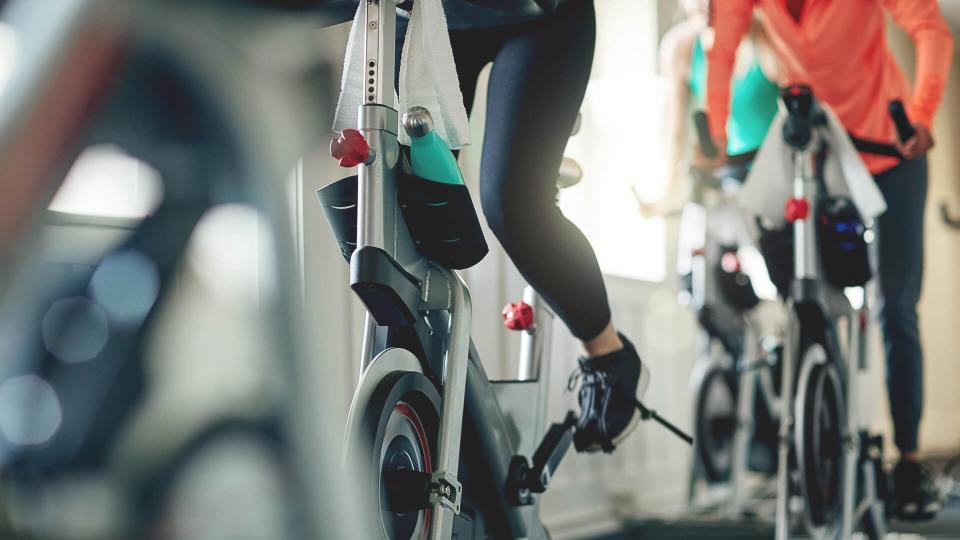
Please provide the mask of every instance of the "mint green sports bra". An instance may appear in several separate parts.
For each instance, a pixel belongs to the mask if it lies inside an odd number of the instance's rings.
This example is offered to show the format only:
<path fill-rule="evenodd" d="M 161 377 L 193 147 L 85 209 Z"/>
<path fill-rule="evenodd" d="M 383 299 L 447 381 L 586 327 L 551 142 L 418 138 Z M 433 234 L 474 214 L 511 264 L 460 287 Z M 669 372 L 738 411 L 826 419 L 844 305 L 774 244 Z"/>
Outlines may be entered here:
<path fill-rule="evenodd" d="M 727 134 L 728 138 L 727 155 L 734 155 L 756 150 L 762 143 L 769 127 L 777 112 L 779 95 L 779 87 L 768 79 L 755 59 L 748 70 L 741 77 L 735 77 L 733 81 L 731 110 L 727 125 Z M 694 100 L 693 107 L 702 108 L 705 101 L 707 72 L 707 56 L 698 37 L 693 47 L 688 84 Z"/>

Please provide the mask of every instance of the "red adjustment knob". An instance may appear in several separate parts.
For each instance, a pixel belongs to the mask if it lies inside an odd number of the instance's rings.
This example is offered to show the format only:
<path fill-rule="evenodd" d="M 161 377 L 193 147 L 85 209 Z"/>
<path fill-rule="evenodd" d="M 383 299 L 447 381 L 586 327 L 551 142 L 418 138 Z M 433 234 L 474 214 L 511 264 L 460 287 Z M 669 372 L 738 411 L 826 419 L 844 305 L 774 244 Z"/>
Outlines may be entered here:
<path fill-rule="evenodd" d="M 791 223 L 800 220 L 806 219 L 809 215 L 809 203 L 806 199 L 793 197 L 787 200 L 784 209 L 784 215 L 786 220 Z"/>
<path fill-rule="evenodd" d="M 330 148 L 330 152 L 331 156 L 339 161 L 339 165 L 347 168 L 356 166 L 367 162 L 370 156 L 370 149 L 368 144 L 363 135 L 357 129 L 344 129 L 339 136 L 331 141 Z"/>
<path fill-rule="evenodd" d="M 528 330 L 534 327 L 534 311 L 531 306 L 521 301 L 522 302 L 512 303 L 507 305 L 502 312 L 503 321 L 506 328 L 517 331 L 522 330 Z"/>

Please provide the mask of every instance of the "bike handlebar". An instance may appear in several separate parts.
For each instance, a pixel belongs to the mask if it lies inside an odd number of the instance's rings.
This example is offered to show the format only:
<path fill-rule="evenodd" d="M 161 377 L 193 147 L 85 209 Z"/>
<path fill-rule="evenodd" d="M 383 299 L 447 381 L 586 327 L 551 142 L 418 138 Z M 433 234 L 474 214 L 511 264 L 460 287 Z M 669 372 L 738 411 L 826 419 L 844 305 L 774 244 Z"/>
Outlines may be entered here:
<path fill-rule="evenodd" d="M 909 119 L 902 101 L 897 99 L 890 101 L 888 107 L 889 115 L 894 123 L 900 142 L 905 142 L 914 137 L 916 131 Z M 710 134 L 707 115 L 704 111 L 699 110 L 693 113 L 693 120 L 697 133 L 698 141 L 702 154 L 709 159 L 716 157 L 719 152 Z M 850 133 L 850 137 L 858 151 L 874 154 L 901 157 L 899 152 L 893 145 L 861 139 Z M 752 161 L 755 156 L 755 151 L 735 156 L 728 156 L 727 163 L 737 165 L 747 164 Z"/>
<path fill-rule="evenodd" d="M 891 117 L 894 122 L 900 142 L 905 142 L 912 138 L 917 132 L 909 120 L 904 106 L 901 100 L 897 99 L 890 102 L 888 109 Z"/>
<path fill-rule="evenodd" d="M 712 159 L 718 155 L 718 150 L 710 134 L 708 118 L 704 111 L 698 110 L 693 113 L 693 120 L 695 127 L 701 152 L 707 158 Z"/>
<path fill-rule="evenodd" d="M 719 155 L 719 151 L 710 134 L 709 128 L 708 117 L 704 111 L 698 110 L 693 113 L 693 119 L 701 152 L 703 156 L 709 159 L 713 159 Z M 756 150 L 727 156 L 725 162 L 727 165 L 740 166 L 745 166 L 750 164 L 754 159 L 756 155 Z"/>

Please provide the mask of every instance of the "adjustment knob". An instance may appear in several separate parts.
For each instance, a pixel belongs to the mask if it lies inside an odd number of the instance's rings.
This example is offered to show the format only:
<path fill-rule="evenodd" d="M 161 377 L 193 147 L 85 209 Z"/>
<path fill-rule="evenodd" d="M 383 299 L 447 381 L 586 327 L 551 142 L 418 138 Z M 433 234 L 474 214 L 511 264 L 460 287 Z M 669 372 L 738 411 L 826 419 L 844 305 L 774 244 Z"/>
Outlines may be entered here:
<path fill-rule="evenodd" d="M 354 167 L 367 162 L 370 158 L 370 149 L 368 144 L 363 135 L 357 129 L 344 129 L 338 137 L 332 140 L 330 146 L 330 152 L 331 156 L 339 161 L 339 165 L 346 168 Z"/>
<path fill-rule="evenodd" d="M 791 223 L 806 219 L 809 215 L 809 202 L 804 198 L 791 197 L 793 198 L 788 199 L 784 208 L 784 216 L 787 221 Z"/>
<path fill-rule="evenodd" d="M 522 302 L 512 303 L 507 305 L 502 312 L 503 321 L 506 328 L 517 331 L 526 330 L 531 330 L 534 326 L 534 311 L 531 306 L 521 301 Z"/>

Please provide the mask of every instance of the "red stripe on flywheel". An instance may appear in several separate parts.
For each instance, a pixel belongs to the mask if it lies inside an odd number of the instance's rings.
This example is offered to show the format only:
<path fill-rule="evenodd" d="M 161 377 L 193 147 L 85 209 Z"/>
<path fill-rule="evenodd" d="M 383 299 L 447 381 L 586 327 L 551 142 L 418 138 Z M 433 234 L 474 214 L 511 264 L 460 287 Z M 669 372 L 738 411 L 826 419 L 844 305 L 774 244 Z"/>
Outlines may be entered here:
<path fill-rule="evenodd" d="M 425 473 L 432 473 L 432 466 L 429 442 L 422 423 L 415 411 L 405 403 L 401 402 L 396 404 L 394 410 L 406 418 L 413 426 L 418 438 L 423 457 Z M 422 539 L 426 538 L 430 528 L 432 508 L 425 509 L 424 522 L 424 528 L 420 537 Z"/>

